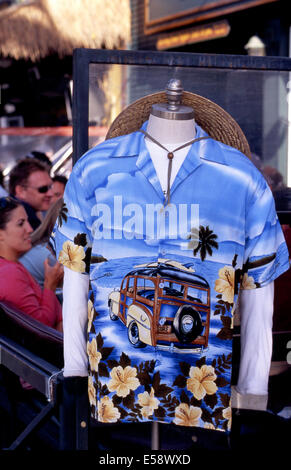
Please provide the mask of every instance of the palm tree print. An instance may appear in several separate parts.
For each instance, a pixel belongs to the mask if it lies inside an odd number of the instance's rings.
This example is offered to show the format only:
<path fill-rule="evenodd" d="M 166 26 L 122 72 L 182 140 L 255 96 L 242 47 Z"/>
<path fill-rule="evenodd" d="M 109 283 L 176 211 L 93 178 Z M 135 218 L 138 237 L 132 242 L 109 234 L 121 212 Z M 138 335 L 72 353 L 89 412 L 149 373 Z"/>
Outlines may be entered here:
<path fill-rule="evenodd" d="M 59 227 L 61 227 L 64 219 L 65 222 L 67 222 L 67 217 L 68 209 L 65 204 L 64 201 L 60 209 L 58 216 L 58 223 Z"/>
<path fill-rule="evenodd" d="M 218 249 L 217 235 L 213 231 L 209 229 L 209 225 L 205 227 L 201 225 L 198 232 L 198 228 L 192 228 L 191 233 L 188 237 L 190 240 L 188 244 L 188 248 L 193 249 L 193 254 L 195 257 L 199 251 L 200 253 L 200 257 L 203 262 L 207 255 L 212 256 L 213 252 L 213 249 Z"/>

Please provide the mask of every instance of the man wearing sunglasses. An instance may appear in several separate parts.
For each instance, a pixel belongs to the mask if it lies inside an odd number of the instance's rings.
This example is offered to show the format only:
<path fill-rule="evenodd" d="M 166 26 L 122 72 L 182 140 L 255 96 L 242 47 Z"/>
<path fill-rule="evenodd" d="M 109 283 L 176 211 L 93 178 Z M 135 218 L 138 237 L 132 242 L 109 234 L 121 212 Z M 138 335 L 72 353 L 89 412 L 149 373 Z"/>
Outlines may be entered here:
<path fill-rule="evenodd" d="M 48 210 L 51 204 L 53 195 L 52 188 L 52 181 L 49 174 L 49 168 L 37 160 L 30 158 L 25 158 L 17 163 L 17 164 L 11 171 L 9 179 L 9 188 L 10 194 L 18 199 L 23 205 L 27 213 L 29 222 L 33 229 L 34 230 L 42 223 L 38 213 Z"/>

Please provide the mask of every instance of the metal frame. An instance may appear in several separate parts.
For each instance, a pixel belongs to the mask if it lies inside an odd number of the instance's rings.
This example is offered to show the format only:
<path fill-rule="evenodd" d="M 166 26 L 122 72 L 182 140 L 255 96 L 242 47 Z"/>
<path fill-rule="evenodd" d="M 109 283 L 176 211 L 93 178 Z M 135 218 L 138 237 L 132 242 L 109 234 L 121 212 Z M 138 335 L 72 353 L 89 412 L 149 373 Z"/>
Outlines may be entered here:
<path fill-rule="evenodd" d="M 7 450 L 14 450 L 19 447 L 26 438 L 41 425 L 44 421 L 50 417 L 57 403 L 56 396 L 56 392 L 57 382 L 62 372 L 54 366 L 21 346 L 10 339 L 1 335 L 0 338 L 0 364 L 12 372 L 17 376 L 21 376 L 24 380 L 28 380 L 33 387 L 46 397 L 48 403 L 32 421 L 26 427 L 10 446 Z"/>
<path fill-rule="evenodd" d="M 4 366 L 17 375 L 28 381 L 35 388 L 46 397 L 49 402 L 55 402 L 55 387 L 57 378 L 61 373 L 61 371 L 46 361 L 32 353 L 10 339 L 2 336 L 0 338 L 0 364 Z"/>
<path fill-rule="evenodd" d="M 81 49 L 74 49 L 73 62 L 73 79 L 74 83 L 73 102 L 73 164 L 88 150 L 89 146 L 88 130 L 89 122 L 88 118 L 89 112 L 89 68 L 90 64 L 109 64 L 132 65 L 204 68 L 219 69 L 246 70 L 277 71 L 291 71 L 291 59 L 286 57 L 260 57 L 236 55 L 201 54 L 191 53 L 148 51 L 106 50 Z"/>
<path fill-rule="evenodd" d="M 62 371 L 53 365 L 39 357 L 9 338 L 2 335 L 0 337 L 0 364 L 17 376 L 21 377 L 26 380 L 47 399 L 47 403 L 19 435 L 15 439 L 6 450 L 15 450 L 34 432 L 49 419 L 55 410 L 59 409 L 59 450 L 88 450 L 88 415 L 87 378 L 76 379 L 73 384 L 73 393 L 71 389 L 72 385 L 63 377 Z"/>

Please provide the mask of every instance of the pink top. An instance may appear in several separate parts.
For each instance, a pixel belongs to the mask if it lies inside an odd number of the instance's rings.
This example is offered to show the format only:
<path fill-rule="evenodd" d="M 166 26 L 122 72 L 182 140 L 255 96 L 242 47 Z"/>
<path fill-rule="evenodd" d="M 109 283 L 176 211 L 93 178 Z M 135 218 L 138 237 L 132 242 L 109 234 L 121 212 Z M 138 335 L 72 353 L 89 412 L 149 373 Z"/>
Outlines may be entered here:
<path fill-rule="evenodd" d="M 0 301 L 5 301 L 10 303 L 23 312 L 44 324 L 54 328 L 58 322 L 62 321 L 62 307 L 55 294 L 52 290 L 46 289 L 42 289 L 24 266 L 18 262 L 9 261 L 0 257 Z"/>

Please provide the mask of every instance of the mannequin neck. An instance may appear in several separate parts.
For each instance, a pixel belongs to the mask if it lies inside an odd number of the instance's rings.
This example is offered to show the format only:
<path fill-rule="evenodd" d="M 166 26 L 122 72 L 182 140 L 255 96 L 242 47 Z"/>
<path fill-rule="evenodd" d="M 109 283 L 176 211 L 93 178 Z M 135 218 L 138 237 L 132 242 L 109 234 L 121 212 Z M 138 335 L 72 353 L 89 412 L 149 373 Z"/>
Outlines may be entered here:
<path fill-rule="evenodd" d="M 171 152 L 181 145 L 195 139 L 196 132 L 194 119 L 186 120 L 170 120 L 150 115 L 147 127 L 147 133 Z M 167 186 L 167 173 L 168 163 L 167 152 L 159 146 L 151 141 L 149 138 L 145 137 L 145 141 L 151 158 L 160 182 L 163 191 L 166 192 Z M 172 171 L 170 183 L 172 185 L 176 176 L 188 153 L 190 148 L 188 146 L 175 152 L 172 165 Z"/>
<path fill-rule="evenodd" d="M 158 117 L 151 114 L 149 117 L 147 128 L 147 133 L 164 145 L 167 146 L 167 144 L 172 145 L 181 143 L 185 143 L 194 139 L 196 134 L 195 123 L 195 119 L 185 120 L 171 120 Z"/>

